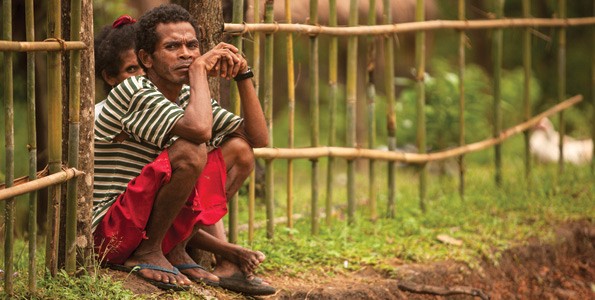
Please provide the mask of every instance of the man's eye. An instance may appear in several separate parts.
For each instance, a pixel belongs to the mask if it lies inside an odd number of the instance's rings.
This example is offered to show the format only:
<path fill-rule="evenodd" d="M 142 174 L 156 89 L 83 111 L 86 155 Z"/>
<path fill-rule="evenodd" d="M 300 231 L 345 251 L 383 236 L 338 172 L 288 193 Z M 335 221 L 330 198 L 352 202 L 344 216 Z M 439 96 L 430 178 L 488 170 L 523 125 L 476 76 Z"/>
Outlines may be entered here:
<path fill-rule="evenodd" d="M 198 46 L 198 43 L 190 43 L 186 46 L 191 49 L 195 49 L 198 48 L 199 44 Z"/>
<path fill-rule="evenodd" d="M 177 48 L 175 44 L 169 44 L 165 46 L 166 49 L 171 50 L 175 49 Z"/>

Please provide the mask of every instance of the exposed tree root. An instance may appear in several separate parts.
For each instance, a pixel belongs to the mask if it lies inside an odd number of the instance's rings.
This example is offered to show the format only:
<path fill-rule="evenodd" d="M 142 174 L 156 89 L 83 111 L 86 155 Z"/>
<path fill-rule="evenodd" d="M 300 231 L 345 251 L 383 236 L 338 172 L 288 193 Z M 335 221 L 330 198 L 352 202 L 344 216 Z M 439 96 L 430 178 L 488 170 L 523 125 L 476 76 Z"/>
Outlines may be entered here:
<path fill-rule="evenodd" d="M 456 286 L 448 288 L 428 285 L 411 283 L 412 282 L 398 282 L 398 288 L 403 291 L 414 293 L 426 294 L 430 294 L 444 296 L 464 294 L 479 297 L 484 300 L 490 300 L 489 296 L 481 290 L 463 286 Z"/>

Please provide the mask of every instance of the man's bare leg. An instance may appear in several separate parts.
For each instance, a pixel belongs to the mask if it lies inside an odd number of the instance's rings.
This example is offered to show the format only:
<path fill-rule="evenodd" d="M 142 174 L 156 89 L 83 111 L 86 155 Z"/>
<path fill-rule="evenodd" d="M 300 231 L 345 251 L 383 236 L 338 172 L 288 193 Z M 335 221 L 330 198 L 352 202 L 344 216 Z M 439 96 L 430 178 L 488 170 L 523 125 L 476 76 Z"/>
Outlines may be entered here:
<path fill-rule="evenodd" d="M 206 148 L 205 144 L 197 145 L 179 138 L 168 150 L 172 171 L 170 182 L 162 186 L 157 195 L 146 228 L 147 239 L 144 239 L 124 265 L 130 267 L 140 264 L 150 264 L 172 270 L 172 264 L 167 260 L 162 251 L 162 242 L 168 230 L 189 196 L 206 162 Z M 144 269 L 139 271 L 141 276 L 166 283 L 174 283 L 180 285 L 187 285 L 191 283 L 185 275 L 181 274 L 176 275 L 154 270 Z"/>
<path fill-rule="evenodd" d="M 264 261 L 265 256 L 262 252 L 250 250 L 234 244 L 228 243 L 223 223 L 221 220 L 215 224 L 210 226 L 201 226 L 199 231 L 190 241 L 189 246 L 193 248 L 198 248 L 215 254 L 217 259 L 214 274 L 221 277 L 227 277 L 239 271 L 243 272 L 246 276 L 251 277 L 258 265 Z M 227 169 L 226 193 L 228 197 L 228 201 L 239 189 L 254 167 L 254 156 L 251 148 L 245 141 L 240 138 L 230 138 L 221 148 Z"/>

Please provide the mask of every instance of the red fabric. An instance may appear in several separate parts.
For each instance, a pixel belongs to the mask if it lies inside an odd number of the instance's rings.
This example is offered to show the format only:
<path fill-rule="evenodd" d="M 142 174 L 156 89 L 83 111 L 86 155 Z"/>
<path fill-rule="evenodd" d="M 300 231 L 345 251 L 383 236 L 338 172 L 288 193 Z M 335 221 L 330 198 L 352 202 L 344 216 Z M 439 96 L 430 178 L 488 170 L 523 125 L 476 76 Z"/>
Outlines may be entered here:
<path fill-rule="evenodd" d="M 133 24 L 137 22 L 135 19 L 128 15 L 122 15 L 113 22 L 112 27 L 113 28 L 118 28 L 124 25 L 129 24 Z"/>
<path fill-rule="evenodd" d="M 122 265 L 139 245 L 142 240 L 147 238 L 145 228 L 152 209 L 154 200 L 161 186 L 169 182 L 171 178 L 171 167 L 167 150 L 166 148 L 155 160 L 144 167 L 139 176 L 130 181 L 125 192 L 121 194 L 109 209 L 94 233 L 94 239 L 96 250 L 101 260 Z M 207 163 L 187 201 L 169 229 L 162 243 L 162 249 L 165 255 L 176 245 L 188 238 L 196 224 L 213 225 L 227 213 L 226 195 L 225 191 L 226 171 L 225 163 L 220 148 L 208 153 Z"/>

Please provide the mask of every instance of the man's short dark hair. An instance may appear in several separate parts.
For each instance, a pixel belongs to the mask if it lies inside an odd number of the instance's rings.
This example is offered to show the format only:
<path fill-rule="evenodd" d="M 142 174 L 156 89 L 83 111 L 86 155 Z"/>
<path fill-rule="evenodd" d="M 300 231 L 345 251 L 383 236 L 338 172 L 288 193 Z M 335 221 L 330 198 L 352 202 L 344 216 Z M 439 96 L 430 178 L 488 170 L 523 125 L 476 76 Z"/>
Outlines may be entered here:
<path fill-rule="evenodd" d="M 108 76 L 114 77 L 118 75 L 120 67 L 122 64 L 120 54 L 126 51 L 135 49 L 136 24 L 127 23 L 114 28 L 113 25 L 108 25 L 104 26 L 94 39 L 95 63 L 95 76 L 104 80 L 101 72 L 105 70 Z M 105 88 L 108 92 L 111 88 L 106 82 Z"/>
<path fill-rule="evenodd" d="M 159 37 L 157 36 L 156 29 L 157 25 L 162 23 L 166 24 L 171 23 L 187 22 L 191 24 L 195 31 L 197 38 L 200 33 L 198 24 L 195 19 L 191 16 L 189 12 L 182 7 L 176 4 L 163 4 L 147 12 L 141 16 L 138 22 L 138 30 L 136 36 L 136 48 L 137 54 L 141 49 L 149 54 L 153 54 Z M 141 61 L 141 65 L 145 70 L 145 67 Z"/>

